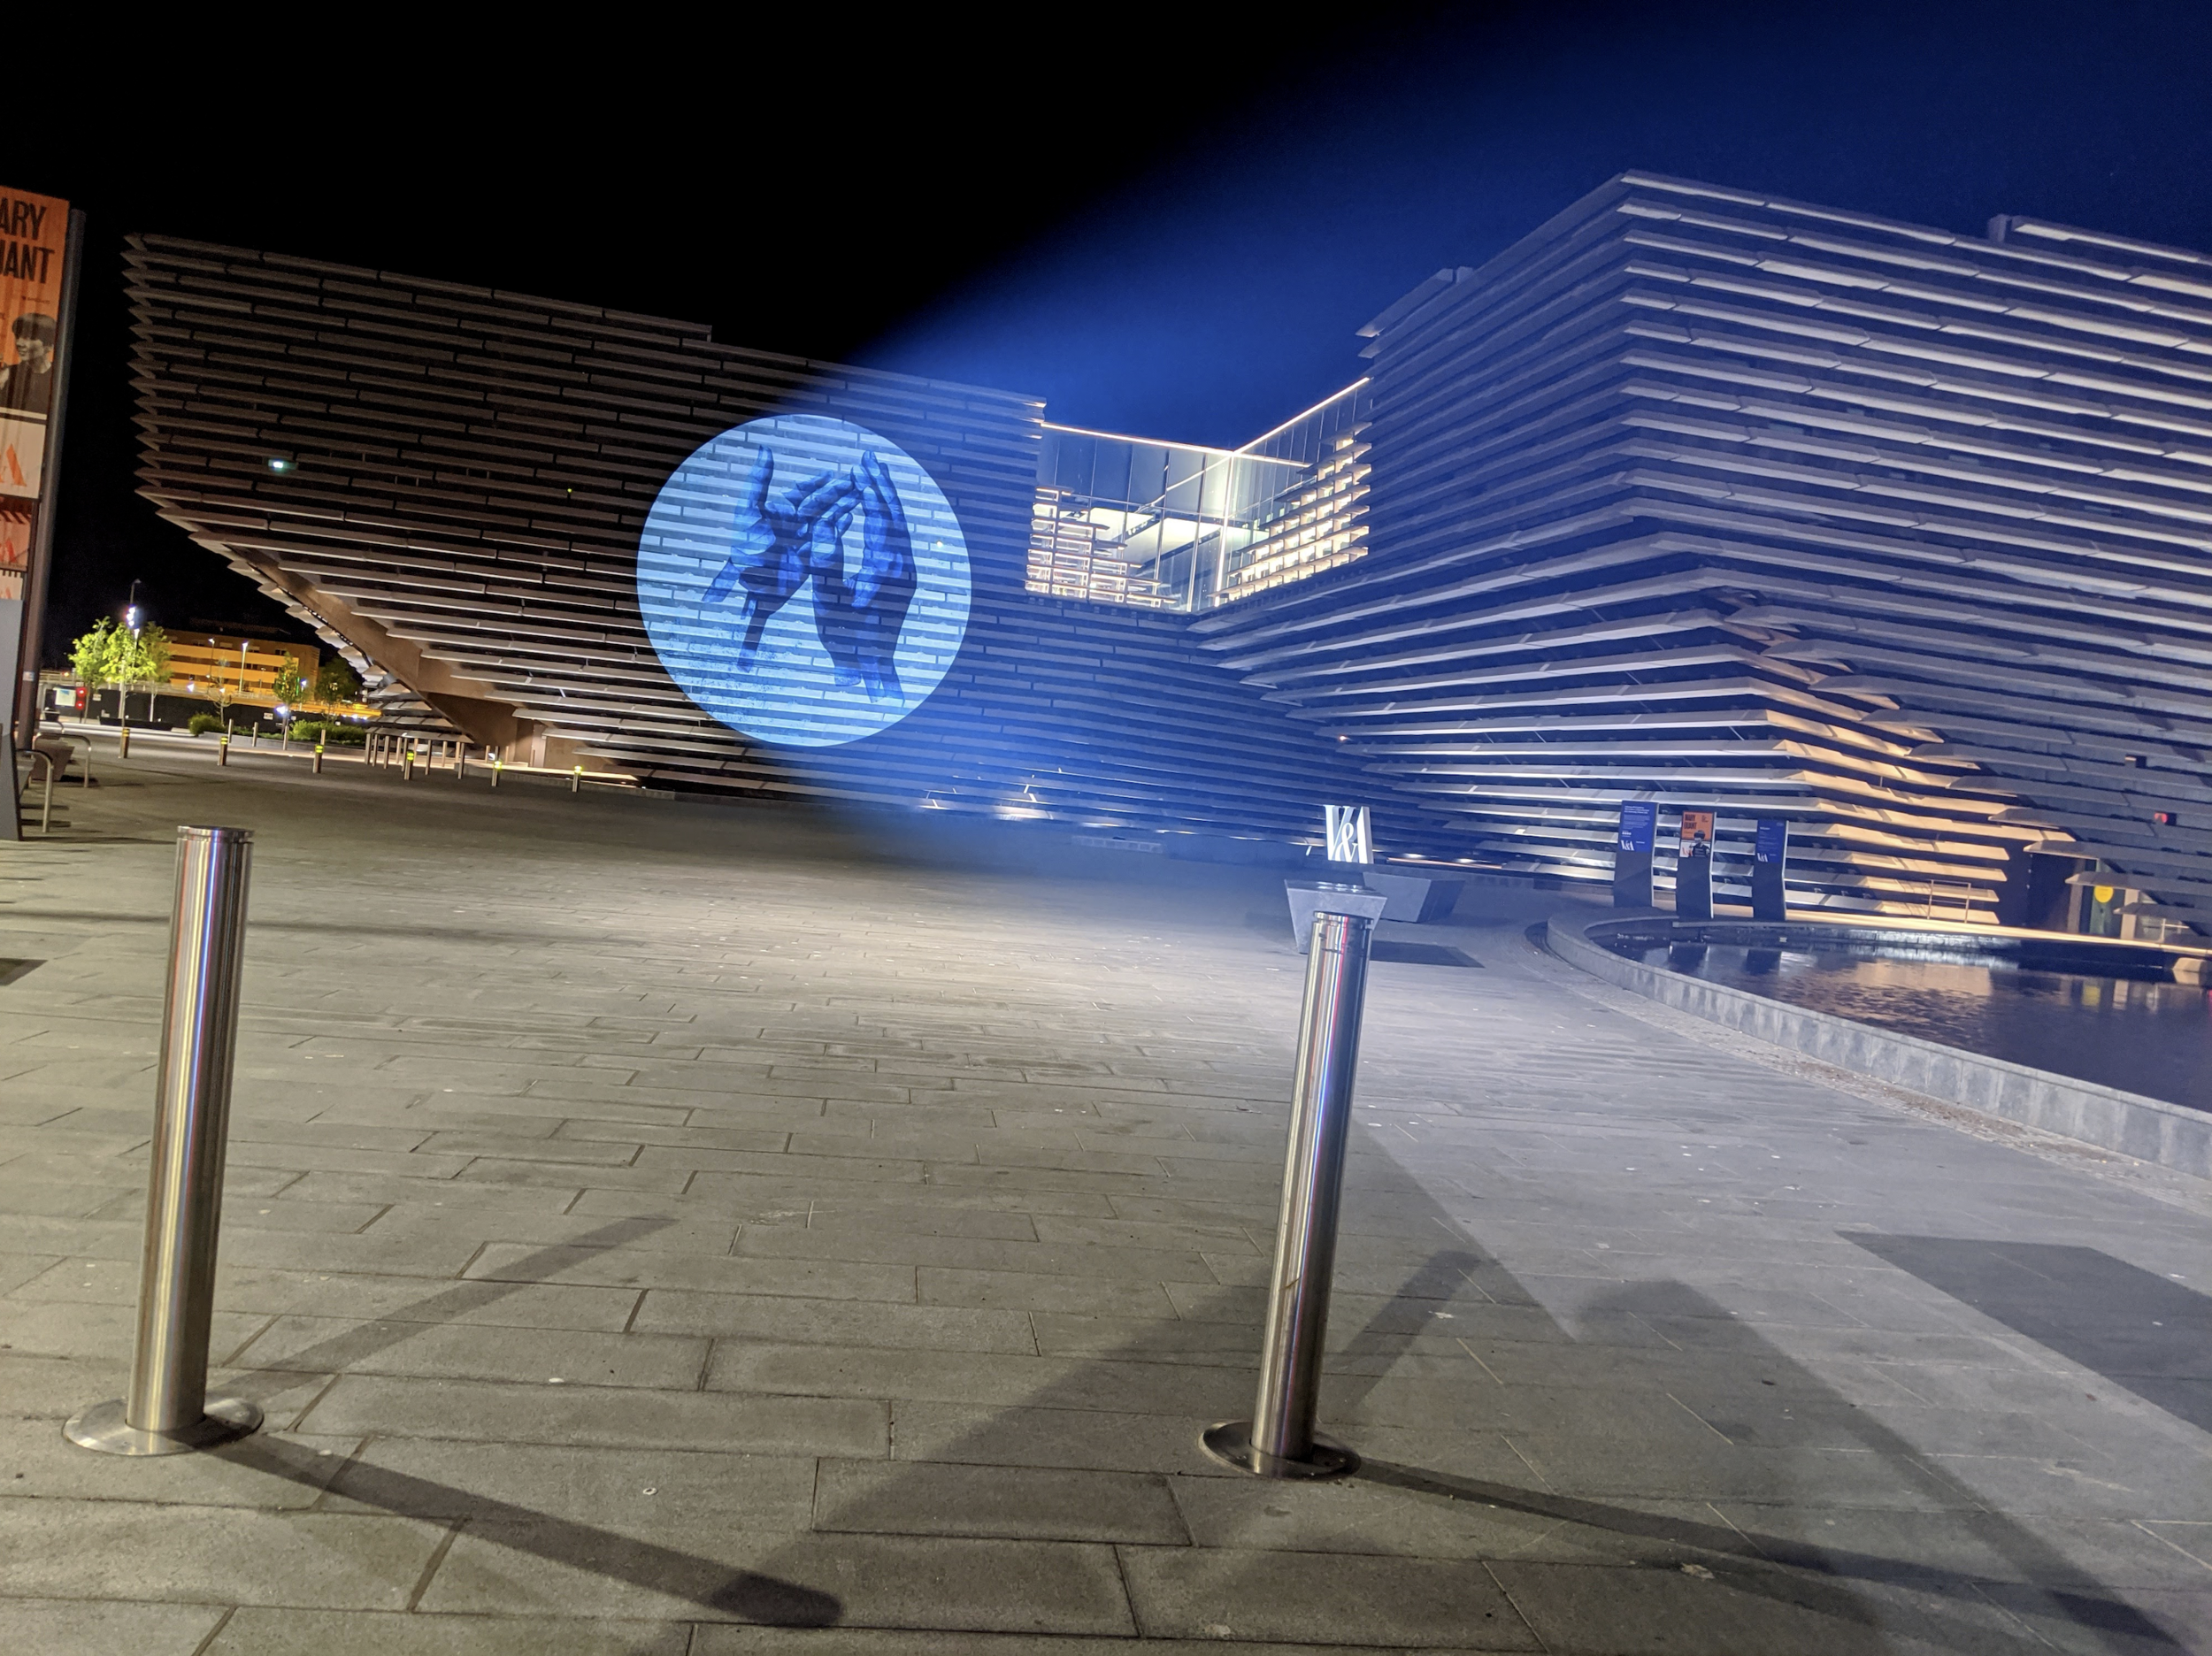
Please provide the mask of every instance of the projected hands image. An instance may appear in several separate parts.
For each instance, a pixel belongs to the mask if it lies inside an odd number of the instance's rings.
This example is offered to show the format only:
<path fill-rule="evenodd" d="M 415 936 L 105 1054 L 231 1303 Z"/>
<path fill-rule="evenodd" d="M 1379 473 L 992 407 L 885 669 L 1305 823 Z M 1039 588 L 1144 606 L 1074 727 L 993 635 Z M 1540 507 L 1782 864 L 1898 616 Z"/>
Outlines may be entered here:
<path fill-rule="evenodd" d="M 805 747 L 834 746 L 889 727 L 911 712 L 941 682 L 958 652 L 969 615 L 971 580 L 964 539 L 949 502 L 926 471 L 895 445 L 856 424 L 814 415 L 764 418 L 725 432 L 692 453 L 660 490 L 639 548 L 638 595 L 649 637 L 662 663 L 693 702 L 722 724 L 764 741 Z"/>

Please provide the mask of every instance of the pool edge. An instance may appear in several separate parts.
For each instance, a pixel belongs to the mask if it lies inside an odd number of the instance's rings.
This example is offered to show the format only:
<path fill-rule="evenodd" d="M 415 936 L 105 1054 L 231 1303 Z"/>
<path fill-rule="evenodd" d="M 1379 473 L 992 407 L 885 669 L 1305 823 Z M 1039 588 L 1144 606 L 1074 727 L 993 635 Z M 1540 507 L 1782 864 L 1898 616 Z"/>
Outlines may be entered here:
<path fill-rule="evenodd" d="M 1561 912 L 1548 917 L 1545 939 L 1553 954 L 1591 975 L 1666 1006 L 1857 1074 L 2201 1178 L 2212 1178 L 2212 1114 L 1946 1046 L 1628 960 L 1589 939 L 1588 927 L 1631 916 L 1616 913 L 1587 916 Z"/>

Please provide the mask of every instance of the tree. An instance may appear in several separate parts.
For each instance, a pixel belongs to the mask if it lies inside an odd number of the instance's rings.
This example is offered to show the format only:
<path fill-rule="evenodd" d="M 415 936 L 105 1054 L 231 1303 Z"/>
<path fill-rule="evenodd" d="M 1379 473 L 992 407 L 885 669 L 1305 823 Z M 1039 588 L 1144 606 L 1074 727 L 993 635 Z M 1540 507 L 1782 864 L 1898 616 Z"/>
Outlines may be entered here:
<path fill-rule="evenodd" d="M 163 629 L 150 625 L 135 634 L 119 629 L 114 634 L 117 680 L 125 686 L 125 695 L 132 686 L 144 688 L 149 698 L 148 718 L 155 719 L 157 687 L 168 684 L 171 670 L 170 644 Z"/>
<path fill-rule="evenodd" d="M 334 656 L 321 664 L 315 681 L 315 699 L 321 702 L 334 704 L 350 703 L 357 701 L 362 690 L 361 681 L 343 659 Z"/>
<path fill-rule="evenodd" d="M 280 706 L 295 708 L 310 698 L 313 687 L 305 675 L 301 671 L 298 659 L 288 654 L 274 677 L 273 692 Z"/>
<path fill-rule="evenodd" d="M 78 679 L 89 692 L 119 681 L 118 654 L 130 646 L 130 634 L 104 617 L 87 632 L 73 641 L 71 647 L 71 665 Z"/>

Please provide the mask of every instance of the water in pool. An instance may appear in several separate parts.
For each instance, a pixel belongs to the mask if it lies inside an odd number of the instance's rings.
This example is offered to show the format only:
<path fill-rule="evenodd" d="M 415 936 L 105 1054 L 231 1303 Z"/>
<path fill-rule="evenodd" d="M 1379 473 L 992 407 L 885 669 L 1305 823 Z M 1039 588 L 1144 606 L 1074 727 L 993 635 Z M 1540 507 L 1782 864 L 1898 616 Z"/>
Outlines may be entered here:
<path fill-rule="evenodd" d="M 2212 1110 L 2212 1000 L 2206 988 L 2171 982 L 2020 970 L 2000 964 L 1876 958 L 1839 951 L 1807 952 L 1719 946 L 1640 947 L 1625 942 L 1617 951 L 1633 959 L 1807 1008 L 2029 1066 L 2200 1109 Z"/>

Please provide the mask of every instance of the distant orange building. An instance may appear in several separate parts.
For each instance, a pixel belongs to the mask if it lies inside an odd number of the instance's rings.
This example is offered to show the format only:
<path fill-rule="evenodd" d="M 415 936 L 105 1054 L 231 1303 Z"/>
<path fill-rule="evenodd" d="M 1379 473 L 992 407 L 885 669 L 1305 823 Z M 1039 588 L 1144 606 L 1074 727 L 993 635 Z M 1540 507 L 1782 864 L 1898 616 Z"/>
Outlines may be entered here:
<path fill-rule="evenodd" d="M 227 691 L 232 698 L 275 703 L 277 677 L 288 661 L 296 664 L 301 676 L 311 683 L 319 668 L 320 654 L 317 648 L 291 642 L 218 634 L 171 634 L 169 688 L 203 696 L 216 696 Z"/>

